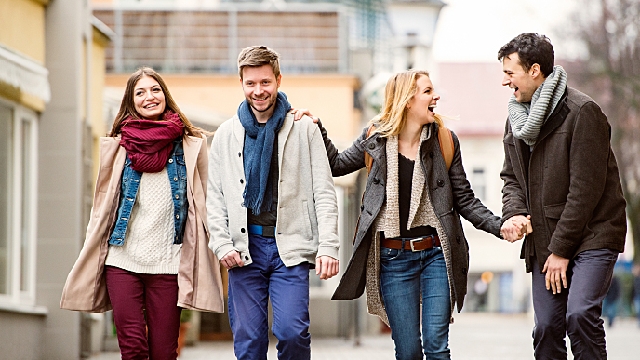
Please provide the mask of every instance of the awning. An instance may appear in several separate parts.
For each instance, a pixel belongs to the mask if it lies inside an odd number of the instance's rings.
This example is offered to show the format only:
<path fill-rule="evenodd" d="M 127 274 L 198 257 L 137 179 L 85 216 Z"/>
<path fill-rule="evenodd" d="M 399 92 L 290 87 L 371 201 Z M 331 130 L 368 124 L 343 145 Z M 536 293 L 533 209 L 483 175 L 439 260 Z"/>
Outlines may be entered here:
<path fill-rule="evenodd" d="M 13 87 L 17 88 L 21 91 L 32 95 L 46 102 L 50 101 L 50 89 L 48 81 L 48 70 L 43 66 L 32 60 L 1 45 L 0 46 L 0 81 L 8 84 Z"/>

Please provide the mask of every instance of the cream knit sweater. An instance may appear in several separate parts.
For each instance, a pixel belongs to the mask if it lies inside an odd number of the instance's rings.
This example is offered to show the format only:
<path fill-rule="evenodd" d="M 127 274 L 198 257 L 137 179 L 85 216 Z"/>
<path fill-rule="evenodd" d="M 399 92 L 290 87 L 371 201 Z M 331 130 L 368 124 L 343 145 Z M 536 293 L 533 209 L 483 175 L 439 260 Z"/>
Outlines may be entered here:
<path fill-rule="evenodd" d="M 173 215 L 174 209 L 171 190 L 166 168 L 157 173 L 143 173 L 140 181 L 140 185 L 127 230 L 124 246 L 109 246 L 109 250 L 105 264 L 116 267 L 136 273 L 165 274 L 177 274 L 179 265 L 181 245 L 173 245 L 174 225 Z"/>

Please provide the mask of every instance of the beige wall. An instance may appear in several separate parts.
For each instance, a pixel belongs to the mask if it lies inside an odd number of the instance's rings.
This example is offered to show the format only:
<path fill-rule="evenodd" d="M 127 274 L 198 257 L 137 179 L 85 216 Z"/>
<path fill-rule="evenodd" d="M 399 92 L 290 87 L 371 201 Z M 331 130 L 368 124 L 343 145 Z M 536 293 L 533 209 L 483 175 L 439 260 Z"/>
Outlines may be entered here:
<path fill-rule="evenodd" d="M 45 6 L 48 1 L 42 0 L 2 0 L 0 3 L 0 43 L 25 55 L 42 64 L 45 62 Z"/>
<path fill-rule="evenodd" d="M 359 112 L 354 109 L 354 90 L 360 85 L 354 75 L 321 75 L 283 75 L 280 91 L 285 91 L 293 107 L 310 109 L 314 116 L 320 117 L 330 133 L 332 140 L 336 141 L 339 145 L 350 144 L 360 132 L 361 128 Z M 162 74 L 173 97 L 184 112 L 190 117 L 189 110 L 195 110 L 199 113 L 210 113 L 212 120 L 216 115 L 220 119 L 227 119 L 235 114 L 240 103 L 244 100 L 244 96 L 238 75 L 180 74 Z M 121 97 L 129 74 L 108 74 L 106 78 L 106 85 L 114 96 Z"/>
<path fill-rule="evenodd" d="M 92 155 L 93 159 L 93 179 L 97 178 L 99 167 L 99 138 L 106 135 L 108 130 L 103 118 L 103 113 L 105 78 L 105 49 L 109 44 L 110 40 L 103 34 L 94 27 L 93 27 L 91 55 L 90 94 L 90 115 L 89 120 L 91 125 L 93 149 Z"/>

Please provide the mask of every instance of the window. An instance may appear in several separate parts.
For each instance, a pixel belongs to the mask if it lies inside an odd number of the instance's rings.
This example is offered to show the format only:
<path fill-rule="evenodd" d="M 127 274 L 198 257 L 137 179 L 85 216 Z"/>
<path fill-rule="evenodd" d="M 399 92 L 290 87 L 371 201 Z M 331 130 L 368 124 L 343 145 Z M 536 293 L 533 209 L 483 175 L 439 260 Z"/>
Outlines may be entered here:
<path fill-rule="evenodd" d="M 36 184 L 36 145 L 37 141 L 36 132 L 37 125 L 35 114 L 18 106 L 14 106 L 6 102 L 0 102 L 0 303 L 19 305 L 33 305 L 35 292 L 35 274 Z"/>
<path fill-rule="evenodd" d="M 476 197 L 483 201 L 486 199 L 486 183 L 485 168 L 473 168 L 473 173 L 471 181 L 472 186 Z"/>

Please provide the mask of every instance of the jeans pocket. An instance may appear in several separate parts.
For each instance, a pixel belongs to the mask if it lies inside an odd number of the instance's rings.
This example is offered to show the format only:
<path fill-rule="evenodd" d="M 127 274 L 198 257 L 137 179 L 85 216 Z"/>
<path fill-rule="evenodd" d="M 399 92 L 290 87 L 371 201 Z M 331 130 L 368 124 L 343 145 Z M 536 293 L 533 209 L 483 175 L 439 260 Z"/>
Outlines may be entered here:
<path fill-rule="evenodd" d="M 402 251 L 398 249 L 394 249 L 383 247 L 381 249 L 381 256 L 380 254 L 381 261 L 391 261 L 398 258 L 402 253 Z"/>

